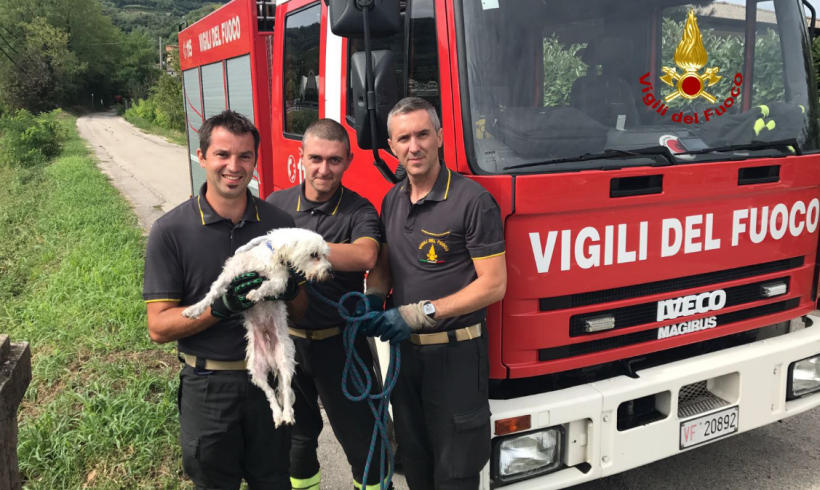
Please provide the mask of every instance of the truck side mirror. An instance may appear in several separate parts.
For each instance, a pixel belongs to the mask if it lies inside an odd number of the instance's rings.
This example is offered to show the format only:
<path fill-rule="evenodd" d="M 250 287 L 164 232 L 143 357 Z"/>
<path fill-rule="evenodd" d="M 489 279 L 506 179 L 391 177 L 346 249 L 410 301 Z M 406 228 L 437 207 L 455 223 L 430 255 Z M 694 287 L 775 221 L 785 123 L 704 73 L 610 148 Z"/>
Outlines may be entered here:
<path fill-rule="evenodd" d="M 362 12 L 363 7 L 369 8 L 369 17 L 370 37 L 387 37 L 400 32 L 400 13 L 398 0 L 329 0 L 331 30 L 336 36 L 360 39 L 364 38 L 364 22 Z"/>
<path fill-rule="evenodd" d="M 376 116 L 377 140 L 374 145 L 371 135 L 371 119 L 368 113 L 367 106 L 366 71 L 366 53 L 362 52 L 354 53 L 351 57 L 351 74 L 352 94 L 354 102 L 354 115 L 358 146 L 363 149 L 371 149 L 375 147 L 381 149 L 388 149 L 387 118 L 390 111 L 398 101 L 397 86 L 394 57 L 390 51 L 384 50 L 372 51 Z"/>

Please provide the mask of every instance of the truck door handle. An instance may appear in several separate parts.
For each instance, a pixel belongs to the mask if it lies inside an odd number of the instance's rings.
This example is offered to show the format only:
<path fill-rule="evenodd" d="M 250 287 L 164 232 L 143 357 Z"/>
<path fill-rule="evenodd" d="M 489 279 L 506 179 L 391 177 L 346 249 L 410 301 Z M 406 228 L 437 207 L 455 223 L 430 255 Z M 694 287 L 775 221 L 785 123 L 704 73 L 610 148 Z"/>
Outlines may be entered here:
<path fill-rule="evenodd" d="M 749 185 L 767 183 L 780 182 L 780 165 L 771 165 L 769 166 L 765 166 L 740 168 L 738 172 L 738 185 Z"/>
<path fill-rule="evenodd" d="M 610 182 L 610 197 L 615 198 L 644 195 L 659 194 L 663 192 L 663 175 L 650 175 L 645 176 L 614 178 Z"/>

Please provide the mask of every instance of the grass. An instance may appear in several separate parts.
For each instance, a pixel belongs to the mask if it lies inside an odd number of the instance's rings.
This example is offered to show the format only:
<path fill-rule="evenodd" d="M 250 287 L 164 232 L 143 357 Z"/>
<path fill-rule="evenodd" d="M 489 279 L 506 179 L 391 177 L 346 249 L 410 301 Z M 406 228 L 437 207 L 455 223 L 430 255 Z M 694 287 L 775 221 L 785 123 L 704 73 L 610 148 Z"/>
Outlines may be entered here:
<path fill-rule="evenodd" d="M 187 137 L 185 133 L 171 129 L 167 129 L 145 119 L 133 114 L 128 114 L 123 117 L 134 126 L 148 133 L 157 135 L 165 138 L 171 142 L 183 146 L 187 146 Z"/>
<path fill-rule="evenodd" d="M 182 475 L 176 403 L 178 366 L 172 346 L 158 347 L 148 340 L 141 292 L 145 241 L 130 207 L 99 171 L 77 133 L 74 116 L 64 115 L 61 120 L 72 134 L 60 157 L 49 164 L 29 169 L 0 168 L 0 262 L 0 324 L 13 341 L 29 341 L 33 356 L 33 379 L 19 412 L 20 426 L 18 452 L 25 487 L 31 489 L 190 488 Z"/>

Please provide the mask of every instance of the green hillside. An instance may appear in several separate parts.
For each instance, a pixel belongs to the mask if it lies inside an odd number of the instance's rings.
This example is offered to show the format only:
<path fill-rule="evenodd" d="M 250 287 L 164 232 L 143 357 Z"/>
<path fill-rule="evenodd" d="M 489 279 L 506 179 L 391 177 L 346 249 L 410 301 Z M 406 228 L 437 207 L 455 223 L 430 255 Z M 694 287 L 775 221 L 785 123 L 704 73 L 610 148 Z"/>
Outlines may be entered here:
<path fill-rule="evenodd" d="M 185 20 L 189 21 L 200 18 L 225 2 L 209 0 L 102 0 L 103 13 L 112 19 L 113 24 L 126 33 L 136 30 L 144 30 L 151 36 L 156 38 L 161 36 L 169 41 L 175 42 L 179 23 Z"/>

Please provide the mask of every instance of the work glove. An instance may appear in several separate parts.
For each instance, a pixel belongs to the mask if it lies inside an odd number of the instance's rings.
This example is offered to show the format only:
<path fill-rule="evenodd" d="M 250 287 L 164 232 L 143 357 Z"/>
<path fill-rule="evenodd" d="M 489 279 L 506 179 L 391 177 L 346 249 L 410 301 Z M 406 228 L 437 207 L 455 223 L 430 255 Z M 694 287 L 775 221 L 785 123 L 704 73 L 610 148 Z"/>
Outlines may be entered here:
<path fill-rule="evenodd" d="M 369 303 L 370 308 L 369 312 L 383 312 L 385 299 L 382 295 L 376 294 L 367 294 L 366 297 Z M 370 336 L 372 335 L 372 327 L 375 321 L 378 317 L 361 321 L 358 332 Z M 367 312 L 364 298 L 361 298 L 357 304 L 353 316 L 358 317 L 364 316 Z"/>
<path fill-rule="evenodd" d="M 373 336 L 381 336 L 381 341 L 390 341 L 391 344 L 396 344 L 407 339 L 413 331 L 428 329 L 434 327 L 437 322 L 433 319 L 428 317 L 424 312 L 423 307 L 426 301 L 404 305 L 387 311 L 377 318 L 369 329 L 368 335 Z"/>
<path fill-rule="evenodd" d="M 397 344 L 409 338 L 413 330 L 407 322 L 402 316 L 398 308 L 394 308 L 384 312 L 374 320 L 369 330 L 371 336 L 380 336 L 382 341 L 390 341 L 391 344 Z"/>
<path fill-rule="evenodd" d="M 231 318 L 252 307 L 254 303 L 246 298 L 249 292 L 259 288 L 266 279 L 255 272 L 248 272 L 236 276 L 231 282 L 226 292 L 211 305 L 211 314 L 215 317 L 222 319 Z"/>

